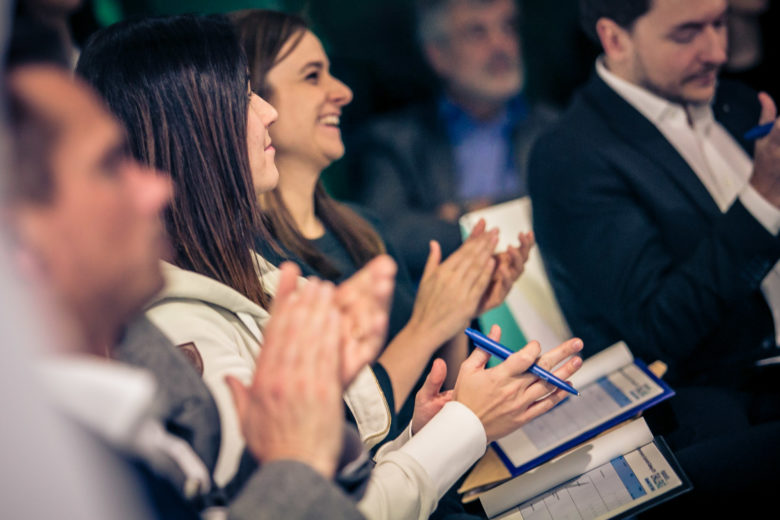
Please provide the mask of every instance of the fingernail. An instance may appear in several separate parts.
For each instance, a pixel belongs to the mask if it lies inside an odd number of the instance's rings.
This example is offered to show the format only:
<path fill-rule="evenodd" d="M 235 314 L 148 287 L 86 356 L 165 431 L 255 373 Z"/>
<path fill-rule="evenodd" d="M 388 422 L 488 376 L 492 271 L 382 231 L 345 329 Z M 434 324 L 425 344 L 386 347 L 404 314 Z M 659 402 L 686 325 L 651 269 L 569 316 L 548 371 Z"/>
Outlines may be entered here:
<path fill-rule="evenodd" d="M 573 346 L 577 351 L 581 350 L 583 348 L 583 344 L 582 340 L 578 339 L 574 342 Z"/>

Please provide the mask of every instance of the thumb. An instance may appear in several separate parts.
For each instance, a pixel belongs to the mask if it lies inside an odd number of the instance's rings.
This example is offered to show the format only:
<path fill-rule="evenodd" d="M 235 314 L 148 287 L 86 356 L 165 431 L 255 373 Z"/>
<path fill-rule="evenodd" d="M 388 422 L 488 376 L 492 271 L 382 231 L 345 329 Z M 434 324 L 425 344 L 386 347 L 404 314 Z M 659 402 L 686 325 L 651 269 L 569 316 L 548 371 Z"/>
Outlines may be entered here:
<path fill-rule="evenodd" d="M 447 372 L 447 367 L 445 361 L 437 357 L 434 361 L 431 369 L 420 391 L 420 394 L 427 399 L 430 400 L 438 395 L 445 380 Z"/>
<path fill-rule="evenodd" d="M 518 238 L 521 248 L 525 248 L 530 250 L 535 244 L 535 237 L 533 231 L 528 232 L 524 233 L 523 232 L 519 233 Z"/>
<path fill-rule="evenodd" d="M 229 375 L 225 377 L 225 381 L 232 395 L 233 400 L 240 423 L 242 423 L 248 409 L 249 393 L 247 389 L 239 380 L 232 376 Z"/>
<path fill-rule="evenodd" d="M 298 278 L 301 274 L 298 266 L 291 262 L 285 262 L 279 267 L 280 274 L 279 281 L 273 303 L 277 307 L 297 289 Z"/>
<path fill-rule="evenodd" d="M 777 117 L 777 108 L 771 96 L 765 92 L 759 92 L 758 97 L 761 107 L 761 112 L 759 122 L 761 124 L 765 124 L 774 121 Z"/>
<path fill-rule="evenodd" d="M 429 243 L 430 251 L 425 265 L 423 274 L 422 275 L 422 279 L 427 278 L 439 264 L 441 260 L 441 249 L 439 243 L 432 239 Z"/>

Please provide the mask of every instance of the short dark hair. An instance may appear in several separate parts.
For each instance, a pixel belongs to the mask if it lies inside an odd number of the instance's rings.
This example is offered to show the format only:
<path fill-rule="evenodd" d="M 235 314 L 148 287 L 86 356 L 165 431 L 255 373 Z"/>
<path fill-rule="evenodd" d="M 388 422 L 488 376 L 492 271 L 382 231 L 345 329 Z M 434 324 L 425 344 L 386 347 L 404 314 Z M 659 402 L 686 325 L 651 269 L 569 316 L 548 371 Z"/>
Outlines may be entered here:
<path fill-rule="evenodd" d="M 601 44 L 596 29 L 596 23 L 601 18 L 609 18 L 621 27 L 630 31 L 637 19 L 649 11 L 653 0 L 580 0 L 579 4 L 580 10 L 580 25 L 583 30 L 595 43 Z"/>
<path fill-rule="evenodd" d="M 55 184 L 51 162 L 53 151 L 60 134 L 60 125 L 37 108 L 10 84 L 6 82 L 6 92 L 8 129 L 12 143 L 11 165 L 9 174 L 5 176 L 5 187 L 4 199 L 12 204 L 19 203 L 28 203 L 43 204 L 51 202 L 55 189 Z"/>
<path fill-rule="evenodd" d="M 7 70 L 26 65 L 35 64 L 49 64 L 69 68 L 70 64 L 69 60 L 58 33 L 55 29 L 44 23 L 27 16 L 18 15 L 14 20 L 11 30 L 11 35 L 5 60 L 5 66 Z"/>
<path fill-rule="evenodd" d="M 247 118 L 249 102 L 247 61 L 232 26 L 224 16 L 181 15 L 172 17 L 127 20 L 100 30 L 93 35 L 81 54 L 76 71 L 97 89 L 127 129 L 131 152 L 139 161 L 169 173 L 174 183 L 175 197 L 165 212 L 166 228 L 175 250 L 174 263 L 178 266 L 216 279 L 263 306 L 268 305 L 268 298 L 258 277 L 251 247 L 257 233 L 263 232 L 252 181 L 247 144 Z"/>

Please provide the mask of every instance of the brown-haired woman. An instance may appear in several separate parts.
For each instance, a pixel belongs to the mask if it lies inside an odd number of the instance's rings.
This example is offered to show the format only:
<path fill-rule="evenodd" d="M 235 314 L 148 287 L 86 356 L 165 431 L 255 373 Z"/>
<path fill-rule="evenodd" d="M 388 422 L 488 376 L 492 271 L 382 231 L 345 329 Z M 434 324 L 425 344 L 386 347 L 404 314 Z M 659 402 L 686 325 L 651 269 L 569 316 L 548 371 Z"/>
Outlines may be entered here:
<path fill-rule="evenodd" d="M 341 109 L 352 100 L 352 90 L 330 74 L 329 62 L 320 42 L 300 17 L 272 11 L 246 10 L 231 14 L 250 64 L 250 82 L 253 90 L 270 101 L 277 109 L 279 118 L 271 130 L 280 177 L 277 188 L 260 196 L 260 205 L 271 231 L 286 250 L 281 256 L 264 242 L 257 243 L 266 259 L 277 262 L 285 258 L 296 261 L 304 272 L 332 280 L 338 280 L 353 273 L 373 257 L 386 251 L 399 260 L 377 231 L 378 223 L 367 215 L 366 210 L 339 203 L 327 194 L 320 180 L 321 172 L 345 153 L 339 127 Z M 519 246 L 497 256 L 492 254 L 497 240 L 497 230 L 485 231 L 482 223 L 463 246 L 442 263 L 439 245 L 433 240 L 425 271 L 417 290 L 400 262 L 390 324 L 390 341 L 378 361 L 390 376 L 396 409 L 402 424 L 410 418 L 413 403 L 407 399 L 431 358 L 440 346 L 448 366 L 455 367 L 465 358 L 467 343 L 462 331 L 472 318 L 502 302 L 513 282 L 520 274 L 533 242 L 532 234 L 521 234 Z M 433 377 L 444 382 L 447 365 L 437 361 L 433 366 Z"/>

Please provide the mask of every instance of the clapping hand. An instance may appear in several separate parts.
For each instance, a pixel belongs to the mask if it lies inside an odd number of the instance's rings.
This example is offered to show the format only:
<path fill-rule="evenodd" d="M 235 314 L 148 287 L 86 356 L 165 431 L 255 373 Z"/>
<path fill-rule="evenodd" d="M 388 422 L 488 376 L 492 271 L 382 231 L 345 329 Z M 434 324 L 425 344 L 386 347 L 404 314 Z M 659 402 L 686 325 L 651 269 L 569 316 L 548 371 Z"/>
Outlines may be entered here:
<path fill-rule="evenodd" d="M 284 459 L 306 463 L 327 478 L 334 476 L 342 445 L 343 412 L 340 341 L 341 317 L 335 302 L 336 290 L 331 283 L 312 280 L 299 290 L 295 287 L 300 272 L 296 266 L 288 263 L 282 265 L 280 285 L 273 303 L 271 317 L 265 330 L 263 348 L 258 356 L 254 376 L 249 386 L 245 386 L 235 377 L 227 376 L 226 381 L 232 393 L 242 432 L 250 451 L 259 461 L 266 462 Z"/>

